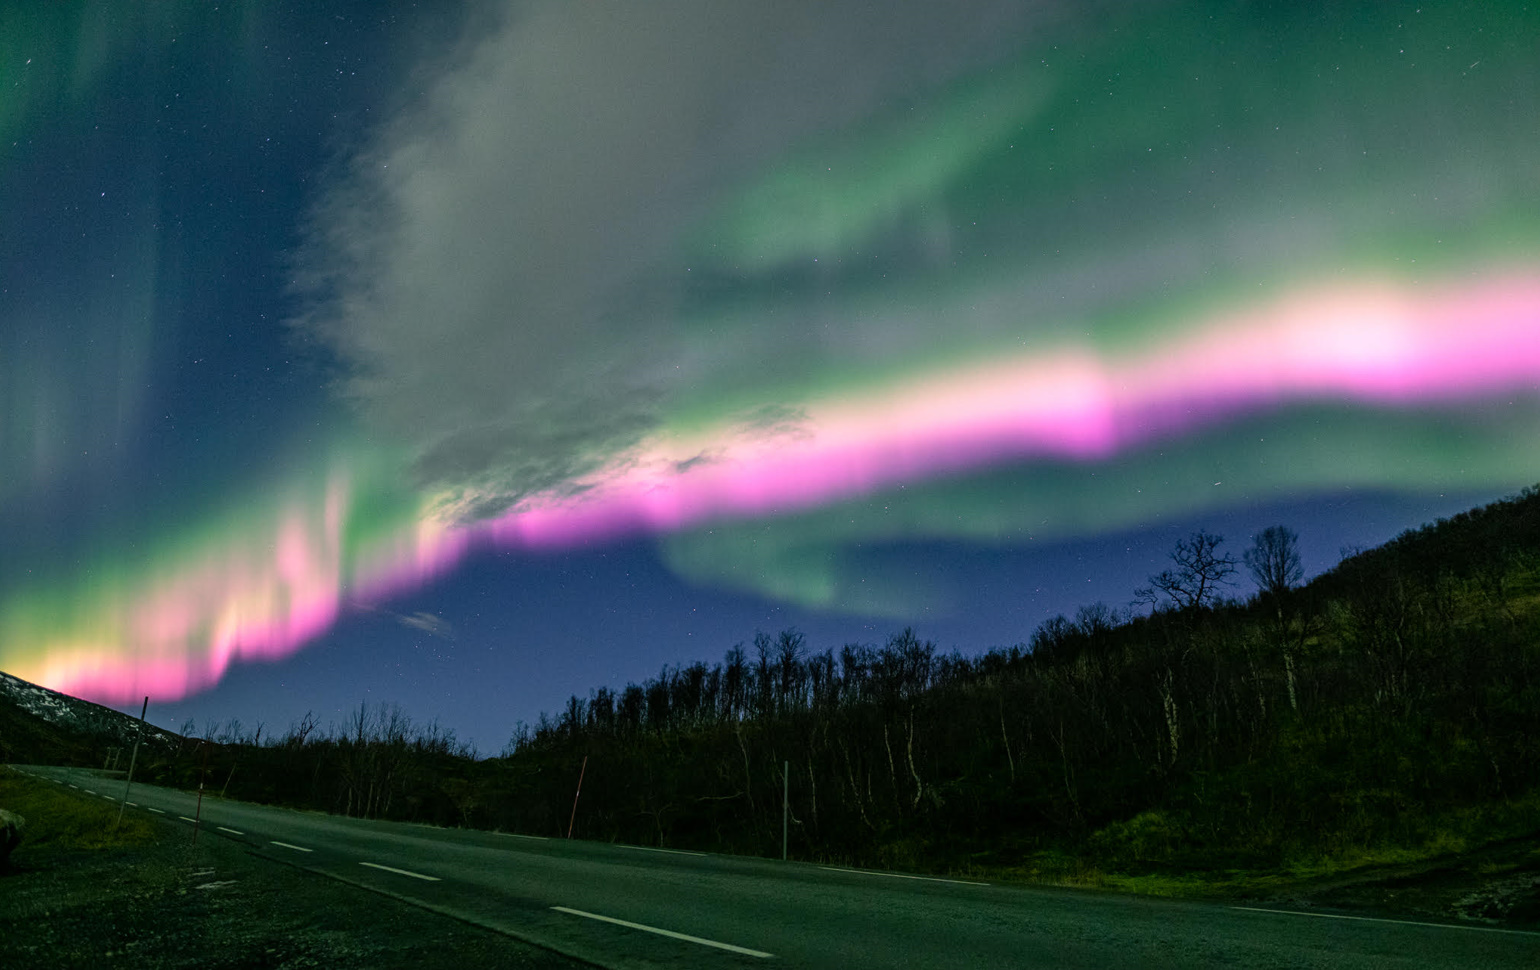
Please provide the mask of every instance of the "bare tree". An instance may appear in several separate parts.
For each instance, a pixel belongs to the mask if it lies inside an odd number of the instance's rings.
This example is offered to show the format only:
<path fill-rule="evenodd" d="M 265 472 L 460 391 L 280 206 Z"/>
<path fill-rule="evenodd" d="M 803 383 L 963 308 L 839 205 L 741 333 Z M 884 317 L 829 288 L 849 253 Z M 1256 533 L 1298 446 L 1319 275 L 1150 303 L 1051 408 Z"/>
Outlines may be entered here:
<path fill-rule="evenodd" d="M 1244 563 L 1261 592 L 1279 597 L 1302 579 L 1303 571 L 1297 545 L 1299 536 L 1292 530 L 1283 526 L 1271 526 L 1254 535 L 1252 546 L 1243 554 Z"/>
<path fill-rule="evenodd" d="M 307 711 L 306 715 L 299 721 L 292 724 L 284 743 L 303 748 L 311 734 L 319 727 L 319 723 L 313 711 Z"/>
<path fill-rule="evenodd" d="M 1049 656 L 1062 652 L 1076 631 L 1073 623 L 1060 614 L 1040 623 L 1032 635 L 1030 642 L 1031 653 L 1035 656 Z"/>
<path fill-rule="evenodd" d="M 723 720 L 736 722 L 745 715 L 748 705 L 748 664 L 741 642 L 729 649 L 725 658 L 723 670 Z"/>
<path fill-rule="evenodd" d="M 1243 556 L 1245 564 L 1263 596 L 1271 600 L 1275 614 L 1272 635 L 1281 652 L 1284 663 L 1290 708 L 1297 714 L 1299 709 L 1296 664 L 1296 649 L 1302 649 L 1310 627 L 1307 616 L 1300 619 L 1297 635 L 1291 635 L 1292 616 L 1286 615 L 1286 603 L 1282 596 L 1303 578 L 1303 571 L 1297 547 L 1298 535 L 1285 526 L 1272 526 L 1254 536 L 1252 546 Z"/>
<path fill-rule="evenodd" d="M 775 699 L 775 645 L 768 635 L 761 631 L 756 633 L 754 640 L 756 657 L 753 668 L 753 675 L 755 702 L 755 716 L 761 718 L 773 717 L 776 712 Z"/>
<path fill-rule="evenodd" d="M 775 651 L 775 673 L 777 681 L 778 709 L 801 709 L 805 671 L 802 659 L 805 649 L 805 636 L 799 632 L 789 629 L 781 632 L 777 641 Z"/>
<path fill-rule="evenodd" d="M 1099 601 L 1093 604 L 1081 607 L 1077 610 L 1074 622 L 1074 629 L 1088 638 L 1094 638 L 1109 633 L 1123 622 L 1123 618 L 1116 609 L 1110 607 L 1104 602 Z"/>
<path fill-rule="evenodd" d="M 1150 586 L 1135 591 L 1137 601 L 1157 604 L 1163 596 L 1180 610 L 1196 609 L 1210 604 L 1217 598 L 1219 587 L 1231 585 L 1230 578 L 1236 571 L 1236 560 L 1228 553 L 1222 555 L 1216 552 L 1224 537 L 1199 530 L 1177 544 L 1170 556 L 1176 568 L 1164 570 L 1149 577 Z"/>
<path fill-rule="evenodd" d="M 210 721 L 206 724 L 205 735 L 206 739 L 222 744 L 234 744 L 242 742 L 242 726 L 240 720 L 233 717 L 222 723 Z"/>

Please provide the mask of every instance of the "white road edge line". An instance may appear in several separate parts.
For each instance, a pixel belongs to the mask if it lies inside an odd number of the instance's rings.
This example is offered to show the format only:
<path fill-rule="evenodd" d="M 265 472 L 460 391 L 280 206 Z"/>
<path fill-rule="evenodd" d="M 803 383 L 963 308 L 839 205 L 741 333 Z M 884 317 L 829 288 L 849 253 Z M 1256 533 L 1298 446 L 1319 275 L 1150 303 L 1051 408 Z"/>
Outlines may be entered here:
<path fill-rule="evenodd" d="M 443 881 L 439 878 L 389 866 L 368 862 L 360 862 L 360 865 L 394 873 L 426 881 Z"/>
<path fill-rule="evenodd" d="M 650 926 L 561 906 L 552 906 L 552 910 L 595 920 L 728 951 L 759 958 L 771 958 L 772 954 Z"/>
<path fill-rule="evenodd" d="M 308 853 L 313 851 L 312 849 L 274 840 L 270 840 L 270 844 L 294 850 Z"/>
<path fill-rule="evenodd" d="M 191 823 L 198 824 L 198 820 L 184 816 L 178 816 L 180 819 Z"/>
<path fill-rule="evenodd" d="M 626 844 L 616 844 L 620 847 L 637 850 L 693 856 L 706 856 L 708 853 L 686 850 L 676 850 L 664 848 L 642 846 Z"/>
<path fill-rule="evenodd" d="M 500 833 L 495 834 L 503 836 L 529 840 L 548 841 L 549 837 L 540 837 L 515 833 Z"/>
<path fill-rule="evenodd" d="M 148 811 L 154 812 L 160 814 L 165 814 L 164 810 L 152 807 L 148 807 Z"/>
<path fill-rule="evenodd" d="M 824 866 L 819 866 L 823 870 L 905 879 L 977 886 L 989 886 L 991 883 L 953 879 L 938 877 L 929 877 L 880 871 Z"/>
<path fill-rule="evenodd" d="M 242 836 L 246 833 L 222 826 L 215 826 L 219 830 L 230 834 Z"/>
<path fill-rule="evenodd" d="M 1321 913 L 1239 906 L 1232 906 L 1231 909 L 1252 912 L 1374 922 L 1448 929 L 1491 932 L 1533 936 L 1540 936 L 1539 932 L 1490 927 L 1379 918 L 1339 914 Z"/>

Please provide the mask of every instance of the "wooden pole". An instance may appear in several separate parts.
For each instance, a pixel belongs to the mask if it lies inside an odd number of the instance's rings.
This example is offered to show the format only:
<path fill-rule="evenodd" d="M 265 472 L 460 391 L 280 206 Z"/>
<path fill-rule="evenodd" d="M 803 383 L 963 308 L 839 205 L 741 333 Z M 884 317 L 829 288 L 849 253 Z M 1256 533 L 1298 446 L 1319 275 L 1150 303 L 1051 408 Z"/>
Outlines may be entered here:
<path fill-rule="evenodd" d="M 782 857 L 783 861 L 787 861 L 788 848 L 789 789 L 789 759 L 783 762 L 783 847 Z"/>
<path fill-rule="evenodd" d="M 204 740 L 204 749 L 203 769 L 198 792 L 198 799 L 194 822 L 193 846 L 196 846 L 201 823 L 201 804 L 206 781 L 208 765 L 208 756 L 210 741 Z"/>
<path fill-rule="evenodd" d="M 574 798 L 574 801 L 571 815 L 569 819 L 569 828 L 567 834 L 567 839 L 571 839 L 575 818 L 575 814 L 581 790 L 581 786 L 586 769 L 587 756 L 585 754 L 580 771 L 580 776 Z"/>
<path fill-rule="evenodd" d="M 146 694 L 142 707 L 139 730 L 133 752 L 125 786 L 125 792 L 120 807 L 120 812 L 114 830 L 120 825 L 126 808 L 139 746 L 143 736 L 145 724 L 145 716 L 147 712 L 148 697 Z"/>

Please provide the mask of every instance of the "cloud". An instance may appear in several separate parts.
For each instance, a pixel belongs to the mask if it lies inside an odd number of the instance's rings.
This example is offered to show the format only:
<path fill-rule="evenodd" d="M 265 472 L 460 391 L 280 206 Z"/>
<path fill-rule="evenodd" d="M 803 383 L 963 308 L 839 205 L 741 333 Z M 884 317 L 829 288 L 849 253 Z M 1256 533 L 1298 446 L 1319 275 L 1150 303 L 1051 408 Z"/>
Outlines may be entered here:
<path fill-rule="evenodd" d="M 920 0 L 888 4 L 683 0 L 593 7 L 550 0 L 510 6 L 482 40 L 469 41 L 332 184 L 318 205 L 296 270 L 313 303 L 298 325 L 330 346 L 345 364 L 340 390 L 376 430 L 410 445 L 421 485 L 445 491 L 462 517 L 485 517 L 535 492 L 568 487 L 657 427 L 682 389 L 713 368 L 714 345 L 694 339 L 679 316 L 692 284 L 688 247 L 712 202 L 746 173 L 763 169 L 788 147 L 914 96 L 1009 48 L 1005 39 L 1046 18 L 1053 7 L 974 1 L 944 12 Z M 883 182 L 877 224 L 895 219 L 924 187 L 923 165 L 912 162 Z M 763 192 L 735 211 L 757 214 L 765 203 Z"/>
<path fill-rule="evenodd" d="M 454 626 L 447 620 L 431 612 L 419 611 L 408 614 L 400 613 L 374 603 L 356 602 L 351 606 L 358 611 L 382 615 L 395 620 L 403 626 L 414 629 L 434 637 L 454 639 Z"/>
<path fill-rule="evenodd" d="M 409 615 L 396 615 L 398 620 L 404 625 L 421 631 L 435 637 L 446 638 L 453 638 L 453 627 L 448 621 L 434 614 L 426 612 L 417 612 Z"/>
<path fill-rule="evenodd" d="M 1416 288 L 1503 265 L 1533 274 L 1536 136 L 1514 99 L 1536 88 L 1536 67 L 1517 50 L 1490 52 L 1479 73 L 1452 84 L 1484 24 L 1467 10 L 1409 21 L 1370 18 L 1323 30 L 1315 12 L 1277 14 L 1193 4 L 953 5 L 676 0 L 602 8 L 541 0 L 515 7 L 421 82 L 422 94 L 383 128 L 321 200 L 298 269 L 315 302 L 299 325 L 334 348 L 346 368 L 339 388 L 378 432 L 407 445 L 420 483 L 462 519 L 490 518 L 540 493 L 603 492 L 669 443 L 725 426 L 763 446 L 817 434 L 808 417 L 822 400 L 849 400 L 856 411 L 949 370 L 997 360 L 1090 361 L 1100 368 L 1162 357 L 1204 321 L 1234 319 L 1301 290 L 1360 279 Z M 669 453 L 658 486 L 616 519 L 662 529 L 711 524 L 663 541 L 665 559 L 683 575 L 807 602 L 900 609 L 908 596 L 862 586 L 861 543 L 916 536 L 1011 542 L 1032 522 L 1063 535 L 1114 528 L 1266 494 L 1298 496 L 1343 482 L 1437 489 L 1459 465 L 1499 488 L 1523 482 L 1524 422 L 1473 423 L 1451 463 L 1386 444 L 1420 426 L 1442 435 L 1433 413 L 1340 408 L 1323 434 L 1315 404 L 1338 409 L 1344 389 L 1333 384 L 1238 406 L 1221 392 L 1238 378 L 1204 359 L 1172 371 L 1163 442 L 1081 463 L 1049 462 L 911 490 L 899 515 L 871 511 L 886 495 L 758 524 L 708 521 L 776 512 L 779 495 L 745 482 L 758 504 L 656 515 L 670 486 L 730 473 L 721 440 Z M 1277 412 L 1268 456 L 1227 430 L 1272 409 Z M 903 453 L 918 486 L 946 463 Z M 1188 421 L 1189 400 L 1209 400 L 1225 421 Z M 1393 47 L 1416 54 L 1385 65 L 1359 52 Z M 788 495 L 810 469 L 781 465 Z M 916 442 L 943 456 L 955 442 Z"/>

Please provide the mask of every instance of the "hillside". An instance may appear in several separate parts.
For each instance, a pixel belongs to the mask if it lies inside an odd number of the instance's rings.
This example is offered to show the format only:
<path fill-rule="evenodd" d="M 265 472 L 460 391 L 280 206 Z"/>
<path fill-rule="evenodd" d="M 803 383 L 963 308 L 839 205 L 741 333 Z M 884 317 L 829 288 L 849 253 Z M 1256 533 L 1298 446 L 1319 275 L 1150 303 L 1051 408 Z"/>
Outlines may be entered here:
<path fill-rule="evenodd" d="M 0 672 L 0 762 L 102 766 L 110 748 L 131 747 L 139 733 L 139 721 L 133 717 L 100 705 L 51 690 Z M 172 749 L 182 738 L 150 726 L 144 736 L 147 745 L 161 749 Z"/>

